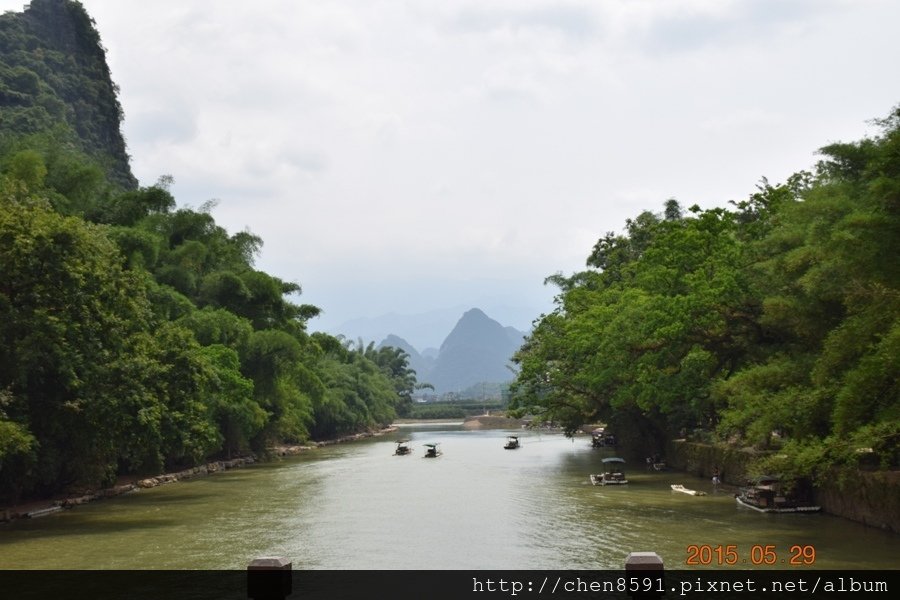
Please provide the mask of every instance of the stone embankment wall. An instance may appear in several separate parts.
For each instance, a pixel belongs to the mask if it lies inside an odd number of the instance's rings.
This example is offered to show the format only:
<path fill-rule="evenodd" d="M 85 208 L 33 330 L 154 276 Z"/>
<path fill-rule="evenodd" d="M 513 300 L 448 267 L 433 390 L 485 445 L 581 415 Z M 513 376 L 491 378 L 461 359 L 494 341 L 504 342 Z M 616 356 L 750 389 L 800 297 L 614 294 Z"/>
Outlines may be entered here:
<path fill-rule="evenodd" d="M 816 489 L 816 501 L 824 511 L 885 530 L 900 534 L 900 471 L 889 471 L 885 472 L 860 472 L 844 476 L 843 482 L 836 477 L 833 483 Z"/>
<path fill-rule="evenodd" d="M 328 440 L 315 442 L 315 445 L 284 445 L 272 447 L 268 449 L 269 454 L 276 456 L 290 456 L 297 455 L 310 450 L 331 445 L 362 440 L 368 438 L 375 437 L 395 432 L 398 428 L 393 426 L 374 431 L 368 431 Z"/>
<path fill-rule="evenodd" d="M 21 509 L 5 509 L 0 506 L 0 522 L 23 518 L 35 518 L 94 501 L 117 496 L 205 475 L 258 462 L 253 455 L 229 460 L 215 461 L 176 472 L 157 475 L 103 489 L 91 491 L 59 500 L 48 501 L 39 505 Z M 282 456 L 295 455 L 305 451 L 328 445 L 359 440 L 364 438 L 382 435 L 396 431 L 396 427 L 389 427 L 378 431 L 361 433 L 330 440 L 318 442 L 314 445 L 279 446 L 269 449 L 268 454 L 272 456 Z"/>
<path fill-rule="evenodd" d="M 690 442 L 683 440 L 674 440 L 669 443 L 665 453 L 667 464 L 677 469 L 702 477 L 712 477 L 714 469 L 718 469 L 721 480 L 725 483 L 735 485 L 742 485 L 746 482 L 749 463 L 760 455 L 748 450 Z"/>
<path fill-rule="evenodd" d="M 814 489 L 815 501 L 825 512 L 896 533 L 900 533 L 900 471 L 859 472 L 846 474 Z M 725 484 L 743 485 L 748 477 L 748 466 L 759 454 L 747 449 L 740 449 L 676 440 L 669 443 L 666 455 L 667 463 L 675 469 L 683 470 L 701 477 L 711 477 L 714 468 L 718 468 Z"/>
<path fill-rule="evenodd" d="M 34 518 L 46 515 L 60 510 L 95 501 L 179 481 L 207 475 L 213 473 L 243 466 L 256 462 L 254 457 L 248 456 L 229 460 L 216 461 L 172 473 L 162 474 L 98 490 L 88 492 L 78 495 L 50 502 L 45 506 L 20 511 L 7 509 L 0 512 L 0 521 L 8 521 L 20 518 Z"/>

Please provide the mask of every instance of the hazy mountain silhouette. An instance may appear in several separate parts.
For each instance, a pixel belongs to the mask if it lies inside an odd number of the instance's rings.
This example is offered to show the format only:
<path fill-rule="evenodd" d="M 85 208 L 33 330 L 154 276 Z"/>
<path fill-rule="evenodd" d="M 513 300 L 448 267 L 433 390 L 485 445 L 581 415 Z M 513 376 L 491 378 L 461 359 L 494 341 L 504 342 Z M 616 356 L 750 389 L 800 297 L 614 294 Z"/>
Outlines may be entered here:
<path fill-rule="evenodd" d="M 344 321 L 338 326 L 330 326 L 322 329 L 333 335 L 342 335 L 348 339 L 382 340 L 392 334 L 397 336 L 408 342 L 424 356 L 432 353 L 436 357 L 440 345 L 465 311 L 474 305 L 470 304 L 441 308 L 415 314 L 390 313 L 372 317 L 362 317 Z M 516 327 L 520 331 L 528 331 L 535 316 L 541 312 L 541 308 L 498 305 L 480 305 L 479 308 L 498 322 Z"/>
<path fill-rule="evenodd" d="M 512 327 L 505 327 L 489 317 L 480 309 L 474 308 L 465 312 L 457 321 L 439 349 L 428 348 L 420 352 L 404 338 L 394 334 L 388 334 L 378 346 L 392 346 L 402 349 L 410 355 L 409 364 L 416 371 L 418 381 L 430 383 L 435 386 L 434 393 L 459 392 L 478 384 L 507 382 L 513 379 L 513 374 L 508 368 L 512 355 L 521 345 L 526 334 Z"/>
<path fill-rule="evenodd" d="M 521 346 L 525 334 L 511 327 L 505 327 L 489 317 L 479 309 L 474 308 L 464 313 L 441 346 L 438 356 L 429 375 L 428 382 L 434 385 L 437 393 L 460 391 L 475 384 L 483 382 L 505 382 L 513 379 L 513 374 L 508 368 L 513 353 Z"/>
<path fill-rule="evenodd" d="M 358 318 L 344 322 L 330 333 L 343 335 L 350 339 L 380 340 L 390 335 L 394 335 L 409 343 L 423 354 L 426 347 L 432 347 L 440 343 L 458 320 L 460 314 L 466 309 L 465 305 L 449 308 L 444 308 L 423 313 L 411 314 L 402 314 L 392 313 L 370 318 Z"/>
<path fill-rule="evenodd" d="M 435 362 L 435 355 L 428 356 L 421 354 L 408 342 L 404 339 L 396 335 L 390 334 L 379 344 L 379 347 L 386 346 L 390 346 L 404 350 L 409 356 L 409 366 L 416 371 L 418 382 L 426 382 Z"/>

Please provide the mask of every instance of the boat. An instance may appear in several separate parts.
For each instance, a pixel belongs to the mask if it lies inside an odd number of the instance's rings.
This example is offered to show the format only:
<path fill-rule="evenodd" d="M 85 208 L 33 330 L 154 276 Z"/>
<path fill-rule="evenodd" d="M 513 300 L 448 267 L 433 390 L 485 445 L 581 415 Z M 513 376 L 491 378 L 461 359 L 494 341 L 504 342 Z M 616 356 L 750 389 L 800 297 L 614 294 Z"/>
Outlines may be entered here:
<path fill-rule="evenodd" d="M 591 446 L 595 448 L 612 447 L 616 446 L 616 439 L 613 434 L 605 432 L 601 427 L 593 431 L 592 434 Z"/>
<path fill-rule="evenodd" d="M 38 509 L 28 512 L 25 515 L 26 518 L 36 518 L 48 515 L 60 511 L 64 508 L 60 505 L 55 505 L 50 507 Z"/>
<path fill-rule="evenodd" d="M 760 512 L 775 513 L 810 512 L 817 512 L 821 510 L 820 506 L 811 503 L 806 487 L 799 484 L 790 486 L 786 485 L 777 477 L 764 475 L 751 482 L 747 486 L 741 487 L 735 497 L 738 504 Z"/>
<path fill-rule="evenodd" d="M 674 491 L 694 496 L 703 496 L 707 495 L 706 492 L 690 489 L 685 487 L 681 484 L 671 484 L 670 488 Z"/>
<path fill-rule="evenodd" d="M 615 457 L 601 459 L 604 464 L 604 472 L 601 474 L 590 474 L 590 480 L 593 485 L 623 485 L 629 483 L 623 471 L 624 459 Z"/>
<path fill-rule="evenodd" d="M 407 455 L 411 454 L 411 449 L 409 445 L 410 440 L 398 440 L 397 443 L 397 447 L 393 455 Z"/>
<path fill-rule="evenodd" d="M 516 449 L 520 447 L 520 444 L 517 436 L 507 436 L 507 440 L 504 446 L 504 449 Z"/>
<path fill-rule="evenodd" d="M 654 454 L 654 455 L 646 457 L 645 461 L 647 466 L 647 471 L 655 471 L 659 472 L 668 470 L 668 467 L 665 461 L 661 458 L 659 454 Z"/>
<path fill-rule="evenodd" d="M 430 458 L 435 458 L 443 454 L 442 452 L 436 443 L 425 444 L 426 451 L 423 457 Z"/>

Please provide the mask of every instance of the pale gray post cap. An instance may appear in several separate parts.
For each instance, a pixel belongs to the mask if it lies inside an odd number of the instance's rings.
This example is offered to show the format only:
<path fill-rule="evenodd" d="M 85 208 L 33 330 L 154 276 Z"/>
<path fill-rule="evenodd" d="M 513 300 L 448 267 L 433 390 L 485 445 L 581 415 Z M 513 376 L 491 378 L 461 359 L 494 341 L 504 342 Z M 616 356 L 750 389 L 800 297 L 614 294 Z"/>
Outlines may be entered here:
<path fill-rule="evenodd" d="M 248 570 L 292 570 L 292 561 L 283 557 L 259 557 L 251 561 L 248 566 Z"/>
<path fill-rule="evenodd" d="M 625 561 L 625 566 L 626 570 L 663 570 L 664 566 L 662 558 L 656 552 L 630 552 Z"/>
<path fill-rule="evenodd" d="M 247 596 L 256 600 L 283 600 L 292 594 L 292 563 L 288 558 L 274 557 L 260 557 L 251 561 L 247 568 Z"/>

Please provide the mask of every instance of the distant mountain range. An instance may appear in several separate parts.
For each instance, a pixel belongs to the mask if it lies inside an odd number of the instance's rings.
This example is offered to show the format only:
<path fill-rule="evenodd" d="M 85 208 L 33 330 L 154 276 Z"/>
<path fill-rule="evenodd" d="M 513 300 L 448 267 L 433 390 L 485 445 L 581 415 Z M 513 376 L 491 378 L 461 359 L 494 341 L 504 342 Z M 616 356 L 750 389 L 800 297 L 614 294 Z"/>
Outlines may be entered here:
<path fill-rule="evenodd" d="M 426 312 L 407 314 L 392 313 L 371 317 L 363 317 L 345 321 L 338 325 L 327 326 L 324 330 L 333 335 L 342 335 L 348 339 L 381 340 L 392 334 L 406 341 L 423 354 L 432 353 L 436 356 L 439 347 L 460 318 L 473 304 L 444 307 Z M 526 331 L 530 330 L 530 326 L 535 317 L 541 312 L 541 308 L 503 304 L 475 305 L 482 311 L 501 323 Z"/>
<path fill-rule="evenodd" d="M 381 342 L 381 346 L 389 345 L 403 349 L 410 355 L 410 366 L 416 370 L 418 381 L 434 384 L 436 393 L 459 392 L 476 384 L 508 382 L 514 378 L 514 374 L 509 368 L 511 357 L 523 342 L 526 333 L 511 327 L 505 327 L 489 317 L 480 309 L 474 308 L 465 312 L 446 337 L 435 355 L 433 349 L 427 349 L 421 353 L 410 343 L 398 335 L 390 334 Z"/>
<path fill-rule="evenodd" d="M 396 335 L 389 334 L 378 346 L 390 346 L 404 350 L 409 356 L 409 366 L 416 371 L 418 382 L 426 382 L 428 376 L 434 367 L 439 352 L 435 349 L 429 349 L 427 354 L 418 352 L 411 344 L 404 339 Z"/>

